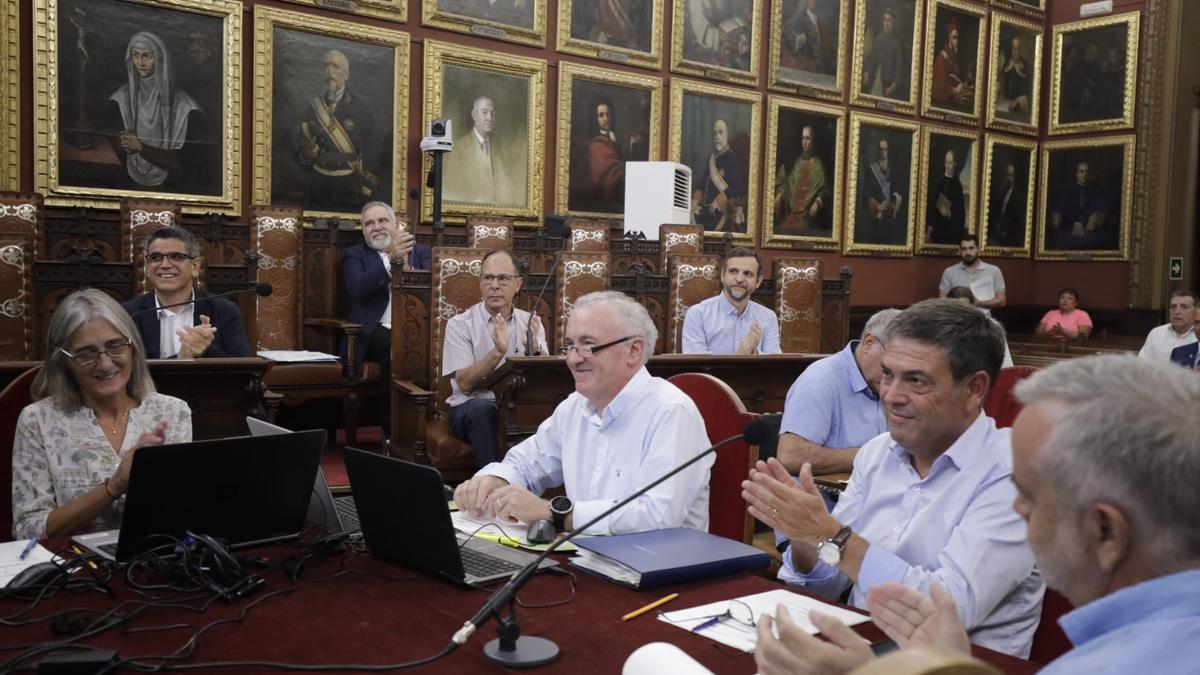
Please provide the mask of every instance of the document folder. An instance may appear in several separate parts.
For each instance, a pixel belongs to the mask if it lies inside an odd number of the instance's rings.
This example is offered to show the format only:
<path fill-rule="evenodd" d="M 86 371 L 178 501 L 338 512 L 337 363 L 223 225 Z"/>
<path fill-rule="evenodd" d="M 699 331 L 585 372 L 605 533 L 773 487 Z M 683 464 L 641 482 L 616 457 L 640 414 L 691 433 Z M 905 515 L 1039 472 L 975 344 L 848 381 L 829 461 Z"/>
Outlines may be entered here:
<path fill-rule="evenodd" d="M 766 568 L 770 563 L 770 556 L 761 550 L 743 543 L 690 528 L 676 528 L 612 536 L 575 539 L 581 555 L 571 559 L 572 564 L 621 584 L 641 590 Z"/>

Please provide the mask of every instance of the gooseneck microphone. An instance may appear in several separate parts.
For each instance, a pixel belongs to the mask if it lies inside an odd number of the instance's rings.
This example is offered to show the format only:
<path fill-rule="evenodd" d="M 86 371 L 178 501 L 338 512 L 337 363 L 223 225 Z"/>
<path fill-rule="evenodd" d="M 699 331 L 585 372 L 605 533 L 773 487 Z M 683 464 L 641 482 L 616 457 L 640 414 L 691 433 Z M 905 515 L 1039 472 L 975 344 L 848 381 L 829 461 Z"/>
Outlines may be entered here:
<path fill-rule="evenodd" d="M 267 297 L 271 295 L 273 291 L 272 285 L 268 283 L 257 283 L 250 287 L 246 288 L 233 290 L 210 296 L 206 298 L 193 298 L 187 301 L 163 306 L 149 307 L 131 313 L 131 317 L 136 317 L 142 314 L 153 312 L 163 309 L 171 309 L 209 300 L 216 298 L 227 297 L 247 293 L 255 293 L 261 297 Z"/>
<path fill-rule="evenodd" d="M 525 356 L 534 356 L 536 352 L 534 344 L 533 317 L 537 315 L 538 308 L 551 282 L 554 281 L 557 268 L 563 251 L 561 250 L 555 252 L 552 264 L 549 270 L 548 276 L 530 309 L 530 317 L 527 323 Z"/>
<path fill-rule="evenodd" d="M 485 645 L 484 652 L 488 660 L 512 667 L 527 667 L 550 662 L 558 655 L 558 646 L 553 642 L 543 638 L 519 635 L 519 630 L 511 619 L 503 619 L 500 614 L 503 607 L 513 605 L 515 595 L 538 570 L 540 563 L 558 548 L 579 534 L 724 445 L 743 438 L 751 445 L 760 445 L 770 438 L 771 433 L 778 433 L 778 420 L 767 419 L 774 416 L 760 416 L 745 423 L 742 433 L 723 439 L 617 503 L 585 524 L 574 528 L 564 536 L 551 543 L 547 549 L 513 576 L 505 585 L 493 593 L 484 605 L 453 636 L 446 648 L 446 654 L 463 644 L 494 615 L 501 623 L 500 637 Z M 515 613 L 515 607 L 510 607 L 510 616 Z"/>

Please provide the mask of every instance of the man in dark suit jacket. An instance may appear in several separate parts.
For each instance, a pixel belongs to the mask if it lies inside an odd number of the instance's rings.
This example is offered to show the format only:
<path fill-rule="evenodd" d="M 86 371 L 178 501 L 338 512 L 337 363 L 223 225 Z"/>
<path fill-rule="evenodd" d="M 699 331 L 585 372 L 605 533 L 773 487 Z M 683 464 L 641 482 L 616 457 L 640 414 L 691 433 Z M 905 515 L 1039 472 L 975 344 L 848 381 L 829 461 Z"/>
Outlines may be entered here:
<path fill-rule="evenodd" d="M 391 330 L 391 265 L 397 261 L 403 262 L 405 269 L 426 270 L 431 267 L 431 250 L 429 246 L 416 243 L 413 235 L 399 227 L 393 208 L 384 202 L 369 202 L 361 210 L 364 242 L 342 250 L 341 269 L 343 285 L 351 303 L 348 321 L 361 325 L 354 366 L 360 367 L 364 359 L 379 362 L 384 401 L 390 394 Z M 389 418 L 390 405 L 384 405 L 382 424 L 385 436 L 390 435 Z M 340 351 L 343 362 L 348 358 L 344 342 Z"/>
<path fill-rule="evenodd" d="M 200 271 L 199 244 L 188 231 L 180 227 L 170 226 L 157 229 L 150 234 L 145 244 L 147 277 L 154 290 L 122 305 L 131 314 L 142 338 L 148 358 L 245 357 L 252 355 L 237 305 L 227 299 L 193 287 Z M 155 311 L 159 307 L 185 302 L 194 299 L 195 304 Z"/>

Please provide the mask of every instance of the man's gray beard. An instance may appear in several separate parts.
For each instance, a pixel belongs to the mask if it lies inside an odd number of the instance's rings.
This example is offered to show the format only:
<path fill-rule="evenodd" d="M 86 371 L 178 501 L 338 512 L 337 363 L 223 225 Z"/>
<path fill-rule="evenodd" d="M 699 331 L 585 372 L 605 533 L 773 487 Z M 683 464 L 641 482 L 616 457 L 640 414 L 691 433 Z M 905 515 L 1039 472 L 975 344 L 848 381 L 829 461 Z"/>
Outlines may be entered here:
<path fill-rule="evenodd" d="M 377 251 L 387 251 L 391 246 L 392 243 L 390 235 L 383 238 L 371 237 L 367 242 L 371 248 Z"/>
<path fill-rule="evenodd" d="M 330 102 L 335 101 L 338 93 L 338 86 L 336 81 L 330 78 L 327 82 L 327 88 L 325 96 L 326 100 Z"/>

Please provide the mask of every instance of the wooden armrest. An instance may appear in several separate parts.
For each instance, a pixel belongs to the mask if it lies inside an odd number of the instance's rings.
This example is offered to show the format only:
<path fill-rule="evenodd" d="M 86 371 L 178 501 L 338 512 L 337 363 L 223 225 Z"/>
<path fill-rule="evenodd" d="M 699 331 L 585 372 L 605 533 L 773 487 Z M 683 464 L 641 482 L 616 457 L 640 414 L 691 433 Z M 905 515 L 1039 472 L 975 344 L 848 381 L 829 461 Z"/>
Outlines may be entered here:
<path fill-rule="evenodd" d="M 336 319 L 304 319 L 304 325 L 307 326 L 328 328 L 342 331 L 347 335 L 358 335 L 361 330 L 361 325 Z"/>
<path fill-rule="evenodd" d="M 419 386 L 412 382 L 394 378 L 392 382 L 393 389 L 402 396 L 415 399 L 430 398 L 436 395 L 436 391 L 431 391 Z"/>

